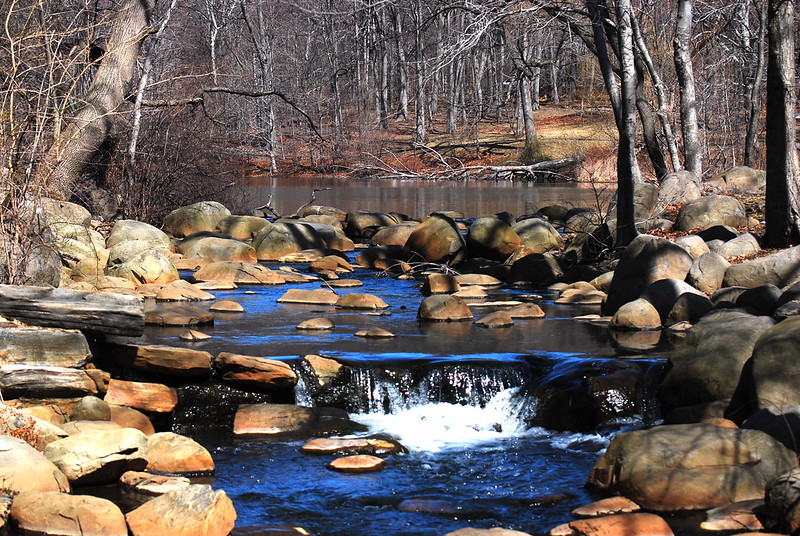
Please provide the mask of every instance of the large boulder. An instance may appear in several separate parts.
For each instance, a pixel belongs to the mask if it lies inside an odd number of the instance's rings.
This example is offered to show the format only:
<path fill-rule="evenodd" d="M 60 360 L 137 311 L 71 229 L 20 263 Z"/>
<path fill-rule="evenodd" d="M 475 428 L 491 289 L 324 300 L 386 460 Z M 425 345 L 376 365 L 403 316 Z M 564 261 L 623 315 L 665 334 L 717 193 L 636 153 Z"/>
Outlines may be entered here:
<path fill-rule="evenodd" d="M 682 280 L 669 278 L 656 281 L 647 286 L 641 295 L 641 298 L 651 303 L 656 308 L 663 324 L 666 320 L 668 315 L 677 301 L 679 297 L 687 293 L 705 297 L 701 292 Z"/>
<path fill-rule="evenodd" d="M 345 234 L 353 240 L 360 240 L 366 238 L 380 228 L 393 225 L 400 223 L 404 219 L 393 214 L 361 211 L 347 212 L 346 219 Z"/>
<path fill-rule="evenodd" d="M 726 271 L 732 266 L 726 259 L 717 253 L 709 251 L 694 259 L 691 267 L 686 277 L 686 282 L 702 292 L 708 294 L 712 293 L 721 288 L 723 283 Z"/>
<path fill-rule="evenodd" d="M 212 201 L 204 201 L 176 209 L 169 213 L 164 220 L 164 229 L 175 237 L 182 238 L 201 231 L 214 231 L 219 223 L 226 217 L 231 215 L 230 211 L 220 203 Z"/>
<path fill-rule="evenodd" d="M 44 450 L 44 455 L 63 472 L 72 483 L 82 485 L 114 482 L 127 470 L 143 470 L 147 465 L 147 438 L 141 431 L 128 428 L 114 430 L 82 432 L 50 443 Z"/>
<path fill-rule="evenodd" d="M 513 261 L 508 276 L 508 280 L 514 282 L 522 281 L 530 283 L 538 287 L 546 287 L 558 281 L 564 274 L 563 270 L 555 257 L 550 253 L 538 254 L 540 253 L 531 253 Z"/>
<path fill-rule="evenodd" d="M 766 185 L 766 173 L 762 170 L 758 170 L 745 166 L 735 166 L 705 180 L 704 184 L 721 190 L 750 191 L 763 191 Z"/>
<path fill-rule="evenodd" d="M 454 221 L 446 216 L 434 214 L 422 222 L 409 236 L 404 248 L 417 255 L 419 260 L 423 260 L 428 262 L 456 264 L 466 258 L 466 243 Z"/>
<path fill-rule="evenodd" d="M 699 181 L 693 172 L 683 170 L 667 174 L 660 183 L 659 196 L 659 202 L 664 205 L 680 205 L 694 201 L 698 199 L 702 196 L 702 192 L 698 184 Z"/>
<path fill-rule="evenodd" d="M 269 223 L 266 219 L 254 216 L 231 215 L 223 218 L 218 222 L 215 230 L 239 240 L 249 240 L 261 229 Z"/>
<path fill-rule="evenodd" d="M 539 218 L 527 218 L 515 224 L 512 228 L 520 237 L 522 246 L 529 248 L 533 253 L 543 253 L 555 250 L 560 250 L 564 248 L 564 240 L 555 228 L 548 222 Z"/>
<path fill-rule="evenodd" d="M 119 507 L 107 499 L 85 495 L 73 495 L 50 491 L 24 491 L 15 496 L 11 505 L 10 516 L 21 534 L 33 534 L 67 536 L 88 536 L 92 535 L 115 536 L 128 536 L 128 530 L 124 516 Z"/>
<path fill-rule="evenodd" d="M 197 258 L 208 261 L 225 261 L 245 263 L 257 263 L 256 250 L 251 246 L 237 239 L 212 236 L 204 236 L 202 234 L 189 236 L 178 245 L 177 250 L 186 257 Z"/>
<path fill-rule="evenodd" d="M 739 200 L 733 197 L 718 195 L 704 197 L 684 205 L 679 212 L 676 224 L 677 229 L 681 231 L 690 231 L 694 229 L 705 229 L 717 225 L 727 225 L 733 227 L 740 227 L 747 226 L 748 220 L 745 208 Z"/>
<path fill-rule="evenodd" d="M 217 281 L 238 284 L 259 284 L 268 285 L 283 284 L 287 281 L 280 274 L 264 266 L 238 262 L 223 261 L 219 261 L 208 264 L 200 269 L 192 275 L 192 280 L 198 282 Z"/>
<path fill-rule="evenodd" d="M 278 222 L 266 225 L 254 236 L 252 246 L 256 249 L 257 259 L 268 261 L 278 261 L 285 255 L 309 249 L 320 249 L 325 248 L 325 243 L 312 225 L 301 223 Z"/>
<path fill-rule="evenodd" d="M 369 243 L 374 246 L 383 246 L 392 245 L 401 246 L 405 245 L 409 237 L 419 224 L 419 222 L 405 222 L 401 223 L 380 228 L 375 234 L 370 237 Z"/>
<path fill-rule="evenodd" d="M 349 433 L 359 427 L 349 419 L 347 412 L 343 410 L 333 408 L 307 407 L 290 404 L 243 404 L 238 407 L 234 420 L 233 431 L 234 435 L 261 435 L 275 437 L 302 437 Z"/>
<path fill-rule="evenodd" d="M 659 397 L 665 412 L 683 406 L 702 404 L 728 399 L 734 394 L 745 362 L 749 359 L 758 338 L 776 323 L 771 318 L 764 316 L 755 316 L 738 309 L 724 309 L 710 312 L 699 321 L 675 347 L 668 360 L 667 371 L 659 390 Z"/>
<path fill-rule="evenodd" d="M 630 302 L 624 304 L 615 312 L 610 321 L 610 327 L 617 329 L 632 330 L 649 330 L 660 329 L 662 324 L 662 320 L 656 307 L 649 301 L 643 298 L 639 298 Z"/>
<path fill-rule="evenodd" d="M 754 254 L 761 250 L 761 248 L 757 240 L 752 234 L 745 232 L 738 236 L 719 245 L 712 250 L 726 258 L 744 256 Z"/>
<path fill-rule="evenodd" d="M 210 374 L 212 356 L 207 352 L 196 349 L 162 345 L 112 344 L 105 345 L 104 354 L 118 365 L 155 374 L 162 374 L 181 377 L 202 376 Z"/>
<path fill-rule="evenodd" d="M 70 270 L 72 278 L 80 278 L 84 277 L 102 275 L 109 259 L 109 255 L 104 238 L 96 231 L 80 225 L 63 223 L 51 225 L 51 229 L 55 236 L 54 246 L 61 257 L 62 261 Z"/>
<path fill-rule="evenodd" d="M 762 333 L 754 345 L 752 356 L 743 369 L 737 389 L 727 413 L 733 420 L 740 422 L 758 410 L 773 407 L 780 407 L 800 404 L 800 351 L 800 317 L 794 316 L 780 322 Z"/>
<path fill-rule="evenodd" d="M 323 241 L 326 247 L 334 250 L 346 252 L 354 251 L 355 247 L 353 240 L 346 236 L 340 224 L 334 225 L 311 221 L 301 220 L 304 224 L 311 225 Z"/>
<path fill-rule="evenodd" d="M 127 279 L 136 285 L 151 283 L 166 284 L 175 281 L 180 278 L 177 270 L 170 260 L 158 250 L 149 249 L 119 264 L 112 264 L 107 267 L 106 274 Z"/>
<path fill-rule="evenodd" d="M 106 241 L 107 248 L 111 248 L 120 243 L 126 241 L 140 241 L 150 245 L 148 248 L 172 250 L 172 245 L 169 236 L 161 230 L 151 225 L 134 220 L 117 220 Z"/>
<path fill-rule="evenodd" d="M 222 490 L 215 491 L 208 485 L 192 485 L 183 490 L 169 492 L 151 500 L 125 515 L 132 536 L 149 536 L 160 534 L 175 536 L 227 536 L 235 526 L 236 513 L 232 502 Z"/>
<path fill-rule="evenodd" d="M 6 435 L 0 435 L 0 480 L 4 489 L 12 492 L 35 491 L 69 492 L 70 488 L 68 479 L 54 464 L 24 440 Z"/>
<path fill-rule="evenodd" d="M 293 387 L 297 382 L 297 376 L 290 366 L 281 361 L 260 357 L 242 355 L 225 352 L 221 352 L 214 360 L 214 367 L 217 375 L 224 380 L 236 385 L 261 391 L 265 390 L 284 389 Z"/>
<path fill-rule="evenodd" d="M 172 432 L 161 432 L 150 435 L 147 439 L 147 471 L 166 473 L 210 473 L 214 471 L 215 467 L 212 457 L 207 449 L 192 439 Z"/>
<path fill-rule="evenodd" d="M 647 235 L 638 235 L 626 248 L 616 268 L 608 293 L 608 297 L 603 309 L 605 315 L 612 315 L 624 304 L 639 298 L 647 286 L 656 281 L 669 278 L 684 280 L 692 265 L 693 259 L 684 249 L 663 238 Z"/>
<path fill-rule="evenodd" d="M 91 222 L 91 213 L 87 209 L 80 205 L 70 202 L 46 197 L 42 197 L 38 199 L 41 209 L 46 213 L 46 220 L 52 224 L 63 223 L 73 224 L 88 227 Z"/>
<path fill-rule="evenodd" d="M 797 268 L 800 263 L 800 245 L 771 255 L 750 260 L 731 266 L 725 273 L 723 286 L 740 286 L 750 288 L 766 284 L 772 284 L 781 288 L 791 285 L 800 280 L 800 273 Z"/>
<path fill-rule="evenodd" d="M 31 327 L 11 327 L 0 327 L 0 340 L 2 344 L 3 350 L 0 354 L 0 365 L 17 364 L 38 365 L 77 368 L 81 367 L 90 361 L 92 357 L 86 338 L 83 333 L 77 330 L 46 329 Z"/>
<path fill-rule="evenodd" d="M 520 237 L 509 224 L 497 217 L 478 218 L 469 228 L 466 239 L 467 246 L 470 256 L 486 258 L 491 260 L 504 261 L 515 251 L 521 247 L 522 243 Z"/>
<path fill-rule="evenodd" d="M 120 380 L 113 379 L 109 383 L 105 400 L 110 404 L 129 407 L 143 411 L 159 413 L 168 413 L 175 409 L 177 402 L 177 394 L 175 390 L 161 384 Z"/>
<path fill-rule="evenodd" d="M 650 429 L 621 433 L 612 440 L 606 451 L 597 461 L 589 479 L 589 485 L 607 492 L 621 494 L 647 509 L 663 512 L 712 508 L 735 502 L 763 497 L 766 485 L 771 479 L 798 466 L 795 454 L 769 436 L 759 431 L 719 427 L 707 424 L 660 425 Z"/>
<path fill-rule="evenodd" d="M 453 322 L 472 321 L 473 317 L 472 312 L 464 300 L 456 296 L 450 295 L 432 295 L 424 299 L 419 306 L 417 317 L 419 321 L 426 322 Z"/>

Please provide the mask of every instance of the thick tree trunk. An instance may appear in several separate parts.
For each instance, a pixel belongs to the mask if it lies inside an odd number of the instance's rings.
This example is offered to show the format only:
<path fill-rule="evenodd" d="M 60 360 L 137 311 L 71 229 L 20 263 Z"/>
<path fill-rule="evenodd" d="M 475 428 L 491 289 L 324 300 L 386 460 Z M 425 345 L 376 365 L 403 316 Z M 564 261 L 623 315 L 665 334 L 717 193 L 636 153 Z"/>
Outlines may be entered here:
<path fill-rule="evenodd" d="M 693 0 L 679 0 L 673 44 L 674 48 L 674 61 L 679 85 L 680 101 L 680 112 L 682 131 L 685 169 L 694 172 L 698 178 L 702 178 L 702 150 L 698 126 L 695 81 L 692 67 L 690 46 L 693 16 Z"/>
<path fill-rule="evenodd" d="M 766 64 L 765 58 L 766 54 L 766 40 L 767 26 L 765 6 L 758 6 L 759 26 L 757 39 L 756 64 L 753 75 L 749 83 L 747 96 L 748 118 L 747 132 L 745 140 L 744 158 L 746 166 L 755 167 L 758 150 L 758 135 L 760 123 L 761 103 L 761 86 Z"/>
<path fill-rule="evenodd" d="M 615 117 L 618 128 L 620 127 L 621 119 L 621 107 L 619 91 L 614 76 L 613 70 L 608 53 L 606 37 L 605 31 L 603 25 L 603 21 L 607 16 L 607 8 L 605 4 L 605 0 L 586 0 L 587 11 L 591 21 L 595 51 L 603 79 Z"/>
<path fill-rule="evenodd" d="M 769 0 L 768 13 L 769 43 L 767 78 L 766 144 L 767 152 L 766 179 L 766 221 L 765 244 L 771 247 L 783 247 L 800 242 L 800 191 L 796 143 L 796 88 L 794 34 L 794 0 Z"/>
<path fill-rule="evenodd" d="M 58 195 L 69 197 L 71 190 L 108 136 L 111 129 L 114 116 L 123 104 L 130 91 L 141 44 L 149 32 L 150 16 L 157 0 L 123 0 L 112 26 L 106 49 L 88 92 L 83 101 L 83 106 L 71 120 L 68 126 L 60 135 L 46 157 L 46 163 L 39 171 L 42 178 L 49 182 L 51 189 Z"/>

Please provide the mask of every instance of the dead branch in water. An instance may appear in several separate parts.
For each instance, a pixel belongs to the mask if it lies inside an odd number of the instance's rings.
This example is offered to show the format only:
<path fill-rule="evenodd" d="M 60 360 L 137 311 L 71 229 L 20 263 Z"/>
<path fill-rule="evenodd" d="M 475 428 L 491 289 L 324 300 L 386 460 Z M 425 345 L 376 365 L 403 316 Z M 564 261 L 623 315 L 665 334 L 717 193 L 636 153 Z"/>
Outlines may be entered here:
<path fill-rule="evenodd" d="M 284 216 L 280 214 L 273 208 L 272 203 L 273 196 L 270 195 L 266 204 L 256 208 L 253 210 L 269 212 L 275 220 L 283 217 L 290 218 L 298 218 L 302 210 L 309 206 L 313 205 L 316 201 L 316 196 L 317 192 L 326 191 L 332 189 L 329 187 L 325 187 L 323 188 L 317 188 L 313 189 L 309 201 L 297 208 L 294 213 Z"/>

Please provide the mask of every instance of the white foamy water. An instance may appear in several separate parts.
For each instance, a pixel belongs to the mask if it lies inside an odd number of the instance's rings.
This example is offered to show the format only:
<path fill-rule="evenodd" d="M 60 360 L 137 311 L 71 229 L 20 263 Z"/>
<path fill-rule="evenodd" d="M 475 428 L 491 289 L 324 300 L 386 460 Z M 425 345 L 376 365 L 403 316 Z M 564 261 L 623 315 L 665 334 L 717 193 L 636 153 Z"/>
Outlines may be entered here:
<path fill-rule="evenodd" d="M 515 397 L 518 387 L 502 391 L 492 398 L 485 407 L 470 406 L 445 403 L 429 403 L 398 410 L 390 414 L 375 413 L 352 415 L 353 419 L 370 427 L 370 433 L 382 432 L 397 437 L 402 444 L 413 451 L 437 452 L 450 448 L 461 448 L 525 434 L 527 430 L 521 415 L 522 401 Z"/>

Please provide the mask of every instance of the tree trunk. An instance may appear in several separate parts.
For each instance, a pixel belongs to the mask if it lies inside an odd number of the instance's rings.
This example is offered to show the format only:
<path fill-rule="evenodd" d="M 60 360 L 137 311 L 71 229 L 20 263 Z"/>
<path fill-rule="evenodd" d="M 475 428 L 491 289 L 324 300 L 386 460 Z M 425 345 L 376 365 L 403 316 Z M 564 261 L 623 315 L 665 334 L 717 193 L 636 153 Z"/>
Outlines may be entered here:
<path fill-rule="evenodd" d="M 397 58 L 398 94 L 397 118 L 408 119 L 408 71 L 404 46 L 402 36 L 402 24 L 399 11 L 395 6 L 391 6 L 391 13 Z"/>
<path fill-rule="evenodd" d="M 699 132 L 694 76 L 692 67 L 690 45 L 692 34 L 693 8 L 693 0 L 679 0 L 674 39 L 674 60 L 679 87 L 680 99 L 680 110 L 684 155 L 684 167 L 695 174 L 698 179 L 702 177 L 702 150 Z"/>
<path fill-rule="evenodd" d="M 415 116 L 415 132 L 414 139 L 415 143 L 425 143 L 427 137 L 426 120 L 425 94 L 424 59 L 422 47 L 423 46 L 422 31 L 423 18 L 422 17 L 422 0 L 416 0 L 414 12 L 415 18 L 415 49 L 416 71 Z"/>
<path fill-rule="evenodd" d="M 768 11 L 769 45 L 767 73 L 766 147 L 767 151 L 766 176 L 766 228 L 764 240 L 768 247 L 783 247 L 800 242 L 800 194 L 796 142 L 796 88 L 794 34 L 794 0 L 769 0 Z"/>
<path fill-rule="evenodd" d="M 766 64 L 765 60 L 767 24 L 764 5 L 758 6 L 759 20 L 759 26 L 757 39 L 756 64 L 753 75 L 749 83 L 747 97 L 748 117 L 747 132 L 745 142 L 744 157 L 745 165 L 755 168 L 758 151 L 758 135 L 760 123 L 761 101 L 761 86 Z"/>
<path fill-rule="evenodd" d="M 615 117 L 618 128 L 620 127 L 621 119 L 621 108 L 620 97 L 610 60 L 608 54 L 607 44 L 605 31 L 603 25 L 603 21 L 607 16 L 607 9 L 605 4 L 605 0 L 586 0 L 588 14 L 591 20 L 595 50 L 598 59 L 598 63 Z"/>
<path fill-rule="evenodd" d="M 107 45 L 89 90 L 83 100 L 83 105 L 52 146 L 45 160 L 46 164 L 39 169 L 40 176 L 51 184 L 50 188 L 58 195 L 69 197 L 72 188 L 107 138 L 111 130 L 113 118 L 128 96 L 134 74 L 141 45 L 149 30 L 150 19 L 156 0 L 124 0 L 113 22 Z"/>

